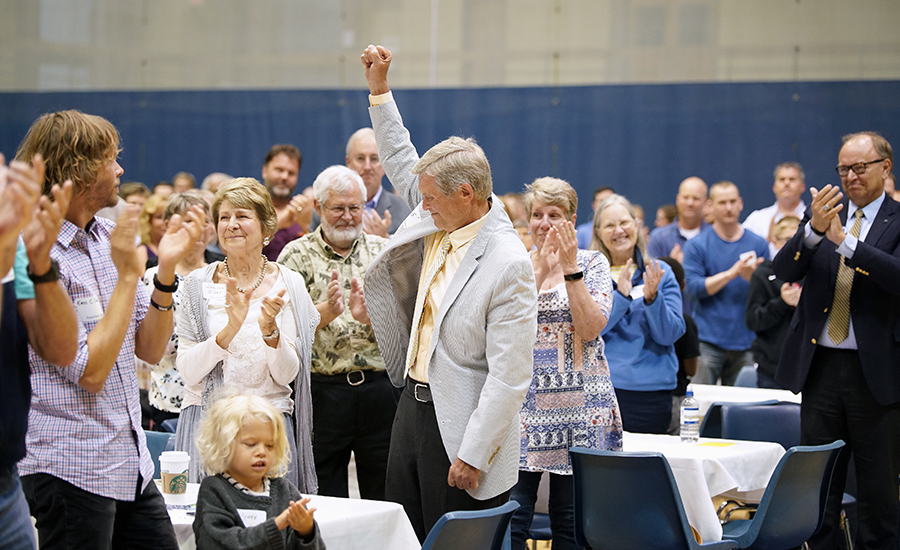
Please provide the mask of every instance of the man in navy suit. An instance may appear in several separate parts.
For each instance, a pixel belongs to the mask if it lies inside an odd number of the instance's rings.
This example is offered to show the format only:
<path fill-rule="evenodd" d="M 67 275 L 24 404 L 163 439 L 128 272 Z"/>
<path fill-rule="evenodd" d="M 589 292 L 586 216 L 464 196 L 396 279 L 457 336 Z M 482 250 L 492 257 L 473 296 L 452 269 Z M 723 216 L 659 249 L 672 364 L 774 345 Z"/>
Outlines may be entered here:
<path fill-rule="evenodd" d="M 898 502 L 898 475 L 900 471 L 900 280 L 900 205 L 884 193 L 884 181 L 892 169 L 892 146 L 877 133 L 863 132 L 846 136 L 839 154 L 837 171 L 842 180 L 843 194 L 837 186 L 826 185 L 821 191 L 810 189 L 813 199 L 802 226 L 774 260 L 775 275 L 791 283 L 806 277 L 803 292 L 790 327 L 776 375 L 776 381 L 795 392 L 803 391 L 801 414 L 802 444 L 824 444 L 841 438 L 848 444 L 835 469 L 822 530 L 810 541 L 810 548 L 840 548 L 839 515 L 850 455 L 855 458 L 859 508 L 858 548 L 896 550 L 900 517 Z"/>

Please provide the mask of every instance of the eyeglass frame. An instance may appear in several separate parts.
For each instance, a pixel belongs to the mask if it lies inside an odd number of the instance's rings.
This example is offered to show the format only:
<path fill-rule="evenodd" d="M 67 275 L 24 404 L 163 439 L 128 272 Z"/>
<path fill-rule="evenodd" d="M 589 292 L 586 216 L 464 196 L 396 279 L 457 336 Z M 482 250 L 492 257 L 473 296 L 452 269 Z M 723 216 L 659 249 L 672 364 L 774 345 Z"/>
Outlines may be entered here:
<path fill-rule="evenodd" d="M 869 165 L 879 163 L 888 159 L 886 158 L 881 158 L 881 159 L 865 162 L 856 163 L 850 166 L 840 165 L 836 166 L 835 169 L 840 177 L 847 177 L 851 170 L 858 176 L 864 175 L 867 171 Z M 861 171 L 856 168 L 862 166 Z M 847 172 L 842 173 L 842 169 Z"/>
<path fill-rule="evenodd" d="M 357 216 L 364 210 L 365 206 L 364 204 L 333 206 L 333 207 L 322 204 L 322 208 L 328 210 L 334 215 L 338 217 L 342 217 L 345 212 L 349 212 L 353 216 Z"/>

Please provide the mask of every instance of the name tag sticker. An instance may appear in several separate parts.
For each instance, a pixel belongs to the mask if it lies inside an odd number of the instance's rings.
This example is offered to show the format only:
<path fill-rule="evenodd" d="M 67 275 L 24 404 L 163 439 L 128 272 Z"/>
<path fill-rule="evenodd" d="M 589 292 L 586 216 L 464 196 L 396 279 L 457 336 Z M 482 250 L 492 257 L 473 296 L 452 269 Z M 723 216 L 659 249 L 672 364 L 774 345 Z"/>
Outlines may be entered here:
<path fill-rule="evenodd" d="M 265 522 L 267 518 L 266 511 L 245 509 L 237 509 L 242 521 L 247 528 L 256 526 Z"/>
<path fill-rule="evenodd" d="M 102 317 L 104 312 L 99 298 L 91 296 L 89 297 L 77 298 L 74 300 L 74 304 L 79 317 L 83 323 L 95 322 L 100 320 Z"/>
<path fill-rule="evenodd" d="M 220 301 L 224 301 L 226 294 L 226 288 L 224 284 L 220 284 L 207 282 L 203 284 L 202 290 L 204 299 Z"/>

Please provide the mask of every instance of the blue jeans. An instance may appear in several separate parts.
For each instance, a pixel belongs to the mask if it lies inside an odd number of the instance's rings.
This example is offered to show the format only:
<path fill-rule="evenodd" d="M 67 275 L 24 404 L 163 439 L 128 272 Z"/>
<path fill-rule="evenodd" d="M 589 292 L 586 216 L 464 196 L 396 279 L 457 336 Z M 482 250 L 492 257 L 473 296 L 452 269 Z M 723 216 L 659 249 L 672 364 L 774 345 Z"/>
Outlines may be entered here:
<path fill-rule="evenodd" d="M 582 549 L 576 543 L 574 537 L 574 485 L 572 476 L 547 473 L 550 477 L 549 506 L 553 550 L 567 550 Z M 532 521 L 538 489 L 543 472 L 530 472 L 519 470 L 518 481 L 511 491 L 510 499 L 518 502 L 521 507 L 514 512 L 511 521 L 511 550 L 522 550 L 526 548 L 525 542 Z"/>
<path fill-rule="evenodd" d="M 0 473 L 0 548 L 12 550 L 33 550 L 37 547 L 29 509 L 22 490 L 20 481 L 15 466 Z"/>
<path fill-rule="evenodd" d="M 701 355 L 698 359 L 697 373 L 690 379 L 694 383 L 715 385 L 721 377 L 722 385 L 733 386 L 739 372 L 744 366 L 755 364 L 751 350 L 727 350 L 713 344 L 701 341 L 700 346 Z"/>

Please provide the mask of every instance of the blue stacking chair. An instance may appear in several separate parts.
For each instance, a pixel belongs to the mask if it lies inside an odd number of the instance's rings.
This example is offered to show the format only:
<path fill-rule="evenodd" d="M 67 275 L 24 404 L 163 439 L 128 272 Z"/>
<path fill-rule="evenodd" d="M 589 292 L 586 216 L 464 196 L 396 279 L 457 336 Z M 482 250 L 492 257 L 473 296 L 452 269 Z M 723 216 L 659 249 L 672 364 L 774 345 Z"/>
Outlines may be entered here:
<path fill-rule="evenodd" d="M 722 407 L 729 405 L 769 405 L 778 403 L 778 400 L 767 400 L 759 402 L 745 403 L 717 402 L 712 403 L 702 420 L 700 430 L 700 437 L 713 438 L 722 438 Z"/>
<path fill-rule="evenodd" d="M 800 405 L 792 402 L 777 402 L 772 404 L 731 404 L 723 406 L 721 410 L 721 422 L 722 438 L 750 441 L 764 441 L 780 443 L 786 450 L 800 444 Z"/>
<path fill-rule="evenodd" d="M 722 437 L 728 439 L 777 442 L 787 449 L 800 444 L 801 437 L 800 416 L 800 404 L 788 402 L 779 402 L 772 404 L 727 404 L 720 409 Z M 851 494 L 844 492 L 842 499 L 841 525 L 844 532 L 845 540 L 848 549 L 853 550 L 853 542 L 849 517 L 854 517 L 857 501 Z M 848 472 L 848 480 L 852 473 L 852 467 Z"/>
<path fill-rule="evenodd" d="M 159 457 L 163 451 L 170 450 L 174 447 L 174 434 L 163 432 L 145 431 L 147 446 L 154 463 L 155 470 L 154 475 L 154 479 L 160 479 L 160 470 Z"/>
<path fill-rule="evenodd" d="M 745 365 L 739 372 L 733 385 L 737 387 L 751 387 L 755 388 L 758 387 L 758 380 L 757 367 L 754 365 Z"/>
<path fill-rule="evenodd" d="M 736 542 L 741 549 L 760 550 L 786 550 L 798 548 L 820 529 L 824 518 L 825 506 L 834 466 L 844 442 L 840 440 L 827 445 L 793 447 L 786 452 L 773 472 L 753 519 L 731 521 L 723 525 L 723 539 Z"/>
<path fill-rule="evenodd" d="M 177 429 L 178 419 L 176 416 L 176 418 L 172 418 L 164 420 L 160 425 L 164 431 L 171 433 L 176 433 Z"/>
<path fill-rule="evenodd" d="M 486 510 L 449 512 L 443 515 L 432 528 L 422 546 L 422 550 L 448 550 L 452 549 L 493 550 L 499 550 L 503 548 L 511 517 L 514 511 L 520 507 L 516 501 L 509 501 L 504 505 Z"/>
<path fill-rule="evenodd" d="M 569 450 L 573 466 L 575 506 L 575 539 L 580 546 L 589 546 L 594 550 L 620 550 L 625 549 L 668 550 L 729 549 L 738 547 L 734 541 L 717 541 L 700 544 L 694 538 L 686 517 L 679 491 L 668 463 L 661 453 L 637 453 L 602 451 L 575 447 Z"/>

